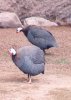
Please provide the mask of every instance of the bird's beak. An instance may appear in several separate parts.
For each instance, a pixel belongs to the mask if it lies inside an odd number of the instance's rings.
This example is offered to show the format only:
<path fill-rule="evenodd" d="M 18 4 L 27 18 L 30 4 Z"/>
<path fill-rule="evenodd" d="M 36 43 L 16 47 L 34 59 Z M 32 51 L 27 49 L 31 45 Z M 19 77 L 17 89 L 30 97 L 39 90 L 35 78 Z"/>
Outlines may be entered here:
<path fill-rule="evenodd" d="M 18 34 L 19 33 L 16 29 L 16 33 Z"/>
<path fill-rule="evenodd" d="M 9 52 L 9 55 L 12 56 L 12 53 Z"/>
<path fill-rule="evenodd" d="M 11 54 L 9 49 L 8 52 L 8 53 L 11 57 L 12 56 L 12 52 Z"/>

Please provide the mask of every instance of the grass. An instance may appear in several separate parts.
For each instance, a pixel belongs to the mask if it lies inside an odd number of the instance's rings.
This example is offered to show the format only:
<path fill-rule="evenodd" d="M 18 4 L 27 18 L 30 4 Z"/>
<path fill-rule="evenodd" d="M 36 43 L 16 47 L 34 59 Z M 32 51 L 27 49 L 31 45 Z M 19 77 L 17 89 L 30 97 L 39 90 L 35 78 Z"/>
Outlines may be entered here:
<path fill-rule="evenodd" d="M 67 58 L 62 58 L 60 59 L 55 61 L 55 63 L 60 64 L 70 64 L 70 63 Z"/>

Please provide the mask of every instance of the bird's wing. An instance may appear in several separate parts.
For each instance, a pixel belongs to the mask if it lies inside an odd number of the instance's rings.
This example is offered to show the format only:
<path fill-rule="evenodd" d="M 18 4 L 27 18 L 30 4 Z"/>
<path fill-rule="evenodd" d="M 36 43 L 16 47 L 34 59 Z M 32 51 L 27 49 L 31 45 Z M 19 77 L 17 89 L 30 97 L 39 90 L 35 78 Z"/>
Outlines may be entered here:
<path fill-rule="evenodd" d="M 41 43 L 42 41 L 43 45 L 49 44 L 47 45 L 52 44 L 56 44 L 56 41 L 53 35 L 51 35 L 53 34 L 49 32 L 49 31 L 41 29 L 33 29 L 29 31 L 28 34 L 28 38 L 30 42 L 35 43 L 37 44 L 38 43 L 36 42 Z M 33 42 L 33 41 L 34 41 L 35 42 Z M 47 43 L 46 44 L 46 42 L 47 42 Z"/>
<path fill-rule="evenodd" d="M 38 65 L 44 63 L 43 61 L 38 61 L 38 62 L 33 59 L 35 58 L 31 59 L 30 57 L 26 56 L 25 56 L 24 60 L 24 64 L 27 66 L 31 66 Z"/>
<path fill-rule="evenodd" d="M 36 29 L 33 29 L 35 30 L 31 30 L 28 32 L 28 36 L 29 35 L 33 36 L 33 38 L 38 38 L 36 37 L 41 38 L 42 38 L 46 39 L 47 35 L 50 36 L 50 33 L 47 33 L 47 31 L 43 30 L 38 29 L 40 30 Z"/>
<path fill-rule="evenodd" d="M 37 46 L 42 47 L 40 48 L 45 48 L 47 46 L 47 42 L 48 38 L 47 40 L 45 36 L 45 38 L 41 36 L 38 35 L 38 37 L 36 33 L 36 35 L 32 35 L 30 34 L 32 33 L 28 34 L 28 38 L 30 42 Z"/>
<path fill-rule="evenodd" d="M 28 39 L 30 40 L 29 38 L 33 38 L 31 40 L 34 39 L 38 38 L 39 39 L 43 39 L 49 41 L 50 40 L 55 41 L 55 39 L 53 35 L 48 31 L 40 29 L 39 30 L 37 29 L 32 29 L 34 30 L 29 30 L 28 34 Z"/>
<path fill-rule="evenodd" d="M 24 65 L 25 66 L 24 69 L 25 73 L 27 70 L 27 72 L 32 74 L 35 75 L 44 71 L 44 63 L 39 64 L 35 64 L 29 57 L 25 56 L 24 62 L 22 66 Z"/>

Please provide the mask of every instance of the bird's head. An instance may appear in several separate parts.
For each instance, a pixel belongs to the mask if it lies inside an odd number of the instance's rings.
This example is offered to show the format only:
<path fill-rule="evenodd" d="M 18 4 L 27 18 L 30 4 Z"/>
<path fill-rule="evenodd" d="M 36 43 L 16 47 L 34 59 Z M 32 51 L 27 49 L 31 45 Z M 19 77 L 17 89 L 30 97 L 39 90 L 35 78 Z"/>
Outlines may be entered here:
<path fill-rule="evenodd" d="M 22 31 L 23 29 L 24 28 L 20 27 L 16 29 L 16 33 L 18 33 Z"/>
<path fill-rule="evenodd" d="M 16 29 L 16 33 L 18 33 L 23 32 L 26 37 L 28 32 L 28 27 L 20 27 Z"/>
<path fill-rule="evenodd" d="M 16 55 L 16 50 L 13 48 L 9 49 L 10 56 L 11 55 Z"/>

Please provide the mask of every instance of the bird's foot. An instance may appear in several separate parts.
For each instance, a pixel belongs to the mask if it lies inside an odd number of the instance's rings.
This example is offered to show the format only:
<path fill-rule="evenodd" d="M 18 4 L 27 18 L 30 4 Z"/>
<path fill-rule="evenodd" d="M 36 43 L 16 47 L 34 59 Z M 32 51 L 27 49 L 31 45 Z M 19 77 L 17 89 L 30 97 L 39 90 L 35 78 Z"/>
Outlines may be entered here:
<path fill-rule="evenodd" d="M 32 76 L 28 75 L 28 83 L 31 84 L 31 77 Z"/>
<path fill-rule="evenodd" d="M 31 84 L 31 80 L 29 80 L 28 83 Z"/>

